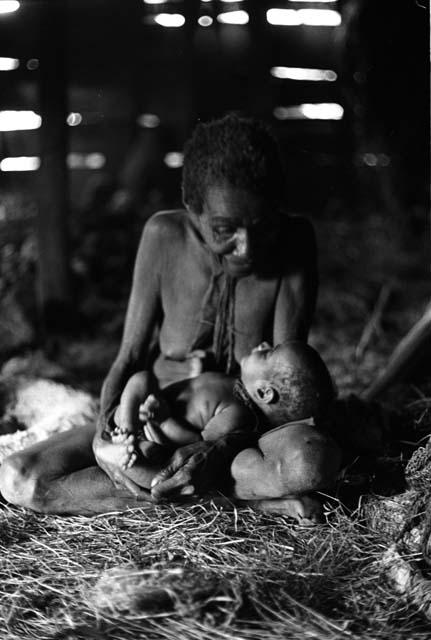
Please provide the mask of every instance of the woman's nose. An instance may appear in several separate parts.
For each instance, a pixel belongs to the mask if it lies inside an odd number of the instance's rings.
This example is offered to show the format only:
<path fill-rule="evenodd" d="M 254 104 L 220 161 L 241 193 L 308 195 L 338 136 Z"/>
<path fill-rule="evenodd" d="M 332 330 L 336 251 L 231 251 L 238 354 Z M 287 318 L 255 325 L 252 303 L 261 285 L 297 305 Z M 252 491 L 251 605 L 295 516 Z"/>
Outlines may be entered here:
<path fill-rule="evenodd" d="M 250 257 L 250 241 L 248 229 L 242 228 L 238 229 L 235 235 L 235 248 L 232 254 L 238 257 L 246 259 Z"/>

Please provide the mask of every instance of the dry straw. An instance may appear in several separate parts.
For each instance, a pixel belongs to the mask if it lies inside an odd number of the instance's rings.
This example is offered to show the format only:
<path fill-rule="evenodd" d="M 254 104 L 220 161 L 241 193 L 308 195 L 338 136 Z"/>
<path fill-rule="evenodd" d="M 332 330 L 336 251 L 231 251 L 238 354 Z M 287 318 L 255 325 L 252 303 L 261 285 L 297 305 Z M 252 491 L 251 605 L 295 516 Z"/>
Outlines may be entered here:
<path fill-rule="evenodd" d="M 0 639 L 77 640 L 287 640 L 291 639 L 340 640 L 430 640 L 431 626 L 407 593 L 399 594 L 388 577 L 382 558 L 393 541 L 390 528 L 366 526 L 358 512 L 346 513 L 334 499 L 327 506 L 328 524 L 312 528 L 299 527 L 285 517 L 219 506 L 215 500 L 192 505 L 153 506 L 90 518 L 45 516 L 2 505 L 0 533 L 1 562 L 0 585 Z M 334 277 L 334 289 L 323 289 L 316 317 L 319 323 L 311 338 L 329 364 L 341 392 L 360 391 L 377 375 L 394 343 L 393 336 L 371 338 L 360 362 L 355 361 L 355 351 L 378 288 L 369 283 L 352 293 L 350 280 L 340 284 Z M 430 429 L 431 392 L 426 388 L 405 387 L 396 397 L 397 407 L 406 406 L 412 426 L 411 440 L 418 443 Z M 340 257 L 340 271 L 356 259 L 363 273 L 365 259 L 339 253 L 345 242 L 339 232 L 333 254 Z M 415 318 L 407 317 L 398 326 L 400 336 Z M 365 246 L 375 239 L 376 232 L 367 235 Z M 332 220 L 327 238 L 334 237 L 334 224 Z M 403 557 L 409 563 L 417 558 Z M 367 259 L 378 252 L 370 251 Z"/>
<path fill-rule="evenodd" d="M 213 501 L 189 506 L 159 506 L 91 518 L 40 516 L 18 508 L 3 507 L 1 535 L 1 618 L 0 637 L 12 640 L 26 638 L 91 638 L 224 639 L 228 640 L 247 639 L 315 638 L 319 640 L 389 638 L 429 638 L 429 627 L 417 610 L 398 596 L 386 579 L 380 558 L 389 544 L 385 537 L 362 526 L 356 516 L 345 516 L 339 506 L 333 507 L 329 524 L 310 529 L 293 525 L 287 518 L 256 513 L 248 509 L 220 508 Z"/>

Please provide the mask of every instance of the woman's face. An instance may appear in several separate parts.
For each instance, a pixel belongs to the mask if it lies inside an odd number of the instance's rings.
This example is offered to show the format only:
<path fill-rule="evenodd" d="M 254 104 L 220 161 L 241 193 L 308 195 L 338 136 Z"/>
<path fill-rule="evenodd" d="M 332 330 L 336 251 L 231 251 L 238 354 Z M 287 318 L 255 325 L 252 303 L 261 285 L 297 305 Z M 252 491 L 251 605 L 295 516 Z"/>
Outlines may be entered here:
<path fill-rule="evenodd" d="M 272 231 L 269 213 L 266 209 L 264 199 L 244 189 L 225 184 L 208 187 L 202 213 L 197 218 L 199 222 L 201 233 L 206 243 L 214 253 L 222 257 L 225 270 L 234 277 L 246 276 L 254 270 L 257 254 L 257 249 L 261 248 Z"/>

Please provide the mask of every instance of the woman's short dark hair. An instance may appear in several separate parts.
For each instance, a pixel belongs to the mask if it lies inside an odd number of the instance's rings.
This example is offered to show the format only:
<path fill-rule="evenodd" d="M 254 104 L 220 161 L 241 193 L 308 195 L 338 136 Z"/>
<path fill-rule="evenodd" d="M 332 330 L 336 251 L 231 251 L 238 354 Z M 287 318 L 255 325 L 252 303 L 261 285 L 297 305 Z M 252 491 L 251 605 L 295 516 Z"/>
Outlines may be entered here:
<path fill-rule="evenodd" d="M 183 200 L 194 212 L 200 214 L 202 210 L 207 188 L 213 185 L 227 184 L 245 189 L 259 195 L 278 206 L 284 202 L 285 179 L 278 145 L 265 124 L 258 120 L 240 117 L 236 115 L 228 115 L 223 118 L 207 123 L 198 124 L 185 147 L 184 163 L 182 180 Z"/>

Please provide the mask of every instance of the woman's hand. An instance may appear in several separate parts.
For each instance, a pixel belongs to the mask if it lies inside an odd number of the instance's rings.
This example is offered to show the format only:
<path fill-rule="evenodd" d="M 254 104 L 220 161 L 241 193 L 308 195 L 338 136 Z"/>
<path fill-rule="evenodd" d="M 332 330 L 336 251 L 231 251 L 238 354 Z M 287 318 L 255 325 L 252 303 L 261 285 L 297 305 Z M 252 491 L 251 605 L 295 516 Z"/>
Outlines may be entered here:
<path fill-rule="evenodd" d="M 230 457 L 226 455 L 225 449 L 220 443 L 200 441 L 179 448 L 173 455 L 168 465 L 155 476 L 151 484 L 151 495 L 156 501 L 168 498 L 172 498 L 194 494 L 200 494 L 220 484 L 220 480 L 228 471 Z"/>

